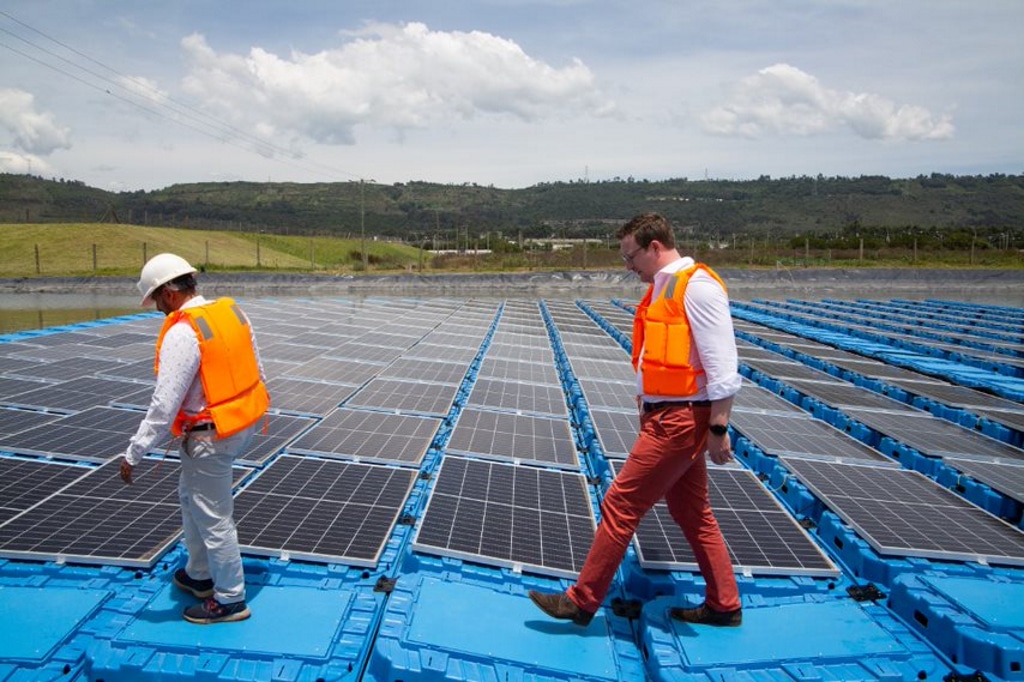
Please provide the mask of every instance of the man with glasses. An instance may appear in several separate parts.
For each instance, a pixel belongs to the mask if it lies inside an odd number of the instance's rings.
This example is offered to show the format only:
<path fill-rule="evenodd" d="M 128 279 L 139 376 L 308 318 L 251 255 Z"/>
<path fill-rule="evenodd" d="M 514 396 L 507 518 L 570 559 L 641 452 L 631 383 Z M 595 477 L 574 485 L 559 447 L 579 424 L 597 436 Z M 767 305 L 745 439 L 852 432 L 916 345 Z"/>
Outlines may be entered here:
<path fill-rule="evenodd" d="M 175 586 L 204 601 L 184 610 L 184 618 L 191 623 L 206 624 L 239 621 L 248 618 L 243 568 L 233 515 L 232 462 L 245 448 L 269 405 L 263 370 L 250 321 L 230 298 L 209 301 L 196 292 L 195 268 L 177 255 L 164 253 L 151 258 L 143 267 L 138 285 L 144 306 L 153 303 L 166 317 L 156 348 L 156 384 L 147 414 L 129 444 L 119 469 L 122 480 L 133 483 L 133 471 L 147 452 L 170 432 L 181 438 L 179 493 L 182 511 L 184 541 L 188 554 L 187 565 L 174 573 Z"/>
<path fill-rule="evenodd" d="M 654 212 L 635 216 L 617 232 L 624 265 L 650 286 L 635 314 L 633 336 L 633 364 L 636 371 L 640 432 L 625 463 L 601 501 L 601 520 L 578 581 L 564 593 L 545 594 L 531 590 L 530 597 L 547 615 L 586 627 L 604 600 L 628 546 L 643 516 L 662 498 L 690 544 L 706 584 L 705 601 L 691 608 L 671 608 L 670 617 L 684 622 L 720 626 L 739 626 L 742 621 L 741 602 L 731 560 L 709 501 L 706 455 L 716 464 L 726 464 L 732 457 L 728 425 L 733 398 L 742 385 L 727 293 L 723 282 L 710 268 L 678 253 L 669 221 Z"/>

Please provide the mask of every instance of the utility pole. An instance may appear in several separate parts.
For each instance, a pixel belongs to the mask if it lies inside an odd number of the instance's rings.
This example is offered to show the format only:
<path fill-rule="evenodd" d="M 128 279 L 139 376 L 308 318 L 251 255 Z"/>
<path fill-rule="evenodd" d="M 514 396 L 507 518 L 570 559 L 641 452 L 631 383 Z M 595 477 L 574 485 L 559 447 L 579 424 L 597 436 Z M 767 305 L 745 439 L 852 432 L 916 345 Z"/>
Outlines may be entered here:
<path fill-rule="evenodd" d="M 363 269 L 364 273 L 368 271 L 368 257 L 366 249 L 365 234 L 365 218 L 364 195 L 364 179 L 360 178 L 360 213 L 361 235 L 361 249 Z"/>

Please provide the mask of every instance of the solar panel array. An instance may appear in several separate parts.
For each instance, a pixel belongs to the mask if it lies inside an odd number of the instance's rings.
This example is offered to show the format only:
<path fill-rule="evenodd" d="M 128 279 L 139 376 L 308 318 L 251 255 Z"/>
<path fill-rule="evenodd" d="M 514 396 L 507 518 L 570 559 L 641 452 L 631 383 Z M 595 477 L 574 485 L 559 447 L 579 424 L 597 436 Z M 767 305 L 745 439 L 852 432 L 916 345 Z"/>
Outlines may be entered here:
<path fill-rule="evenodd" d="M 476 560 L 495 565 L 563 577 L 575 577 L 581 569 L 596 529 L 585 478 L 581 474 L 448 456 L 442 460 L 430 498 L 413 541 L 413 548 L 424 553 Z"/>
<path fill-rule="evenodd" d="M 303 453 L 321 456 L 347 458 L 351 460 L 401 464 L 419 466 L 432 442 L 441 423 L 441 419 L 407 415 L 387 414 L 343 408 L 332 412 L 306 433 L 292 442 L 286 449 L 291 453 Z"/>
<path fill-rule="evenodd" d="M 574 441 L 568 421 L 544 416 L 507 413 L 478 409 L 468 406 L 461 411 L 454 426 L 446 450 L 452 452 L 505 460 L 574 469 L 579 467 Z"/>
<path fill-rule="evenodd" d="M 832 576 L 839 575 L 839 570 L 823 551 L 750 470 L 737 467 L 713 467 L 708 468 L 709 497 L 728 549 L 735 570 L 749 574 Z M 660 500 L 639 524 L 634 541 L 642 567 L 666 570 L 699 570 L 694 554 L 681 529 L 671 516 L 666 502 Z M 613 471 L 617 476 L 624 462 L 613 462 Z"/>
<path fill-rule="evenodd" d="M 243 551 L 264 556 L 338 562 L 358 566 L 375 567 L 415 481 L 418 472 L 409 469 L 282 455 L 265 468 L 256 479 L 235 497 L 235 514 L 239 543 Z"/>
<path fill-rule="evenodd" d="M 823 421 L 804 415 L 786 415 L 737 411 L 732 414 L 731 422 L 734 428 L 766 454 L 776 456 L 784 455 L 810 457 L 822 459 L 848 459 L 888 463 L 888 459 L 882 454 Z"/>
<path fill-rule="evenodd" d="M 901 469 L 784 458 L 782 463 L 828 507 L 838 515 L 878 552 L 885 555 L 914 556 L 949 560 L 980 561 L 1024 566 L 1024 532 L 974 505 L 919 472 Z"/>
<path fill-rule="evenodd" d="M 119 461 L 113 461 L 93 470 L 70 485 L 57 491 L 0 525 L 0 556 L 10 558 L 96 563 L 135 567 L 151 567 L 181 535 L 181 515 L 178 494 L 179 463 L 175 460 L 146 461 L 136 467 L 135 484 L 127 487 L 119 477 Z"/>

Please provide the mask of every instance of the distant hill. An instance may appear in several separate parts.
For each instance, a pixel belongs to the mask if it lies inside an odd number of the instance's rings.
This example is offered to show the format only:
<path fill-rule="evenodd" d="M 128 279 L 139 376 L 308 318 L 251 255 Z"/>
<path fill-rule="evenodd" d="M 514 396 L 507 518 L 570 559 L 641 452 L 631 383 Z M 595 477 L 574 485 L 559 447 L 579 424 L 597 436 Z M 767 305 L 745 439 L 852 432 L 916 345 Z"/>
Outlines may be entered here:
<path fill-rule="evenodd" d="M 362 233 L 402 239 L 419 244 L 438 237 L 451 241 L 455 235 L 500 233 L 508 237 L 607 237 L 613 226 L 644 210 L 656 210 L 671 218 L 682 236 L 689 234 L 725 240 L 736 235 L 837 235 L 845 231 L 890 229 L 919 231 L 963 230 L 1015 242 L 1024 237 L 1024 175 L 955 176 L 936 174 L 896 180 L 881 176 L 761 178 L 748 181 L 674 179 L 662 181 L 623 179 L 599 182 L 544 183 L 522 189 L 412 182 L 389 185 L 349 183 L 263 183 L 243 182 L 177 184 L 160 190 L 112 193 L 67 180 L 51 180 L 25 175 L 0 174 L 0 223 L 103 222 L 285 234 L 319 234 L 358 238 Z"/>

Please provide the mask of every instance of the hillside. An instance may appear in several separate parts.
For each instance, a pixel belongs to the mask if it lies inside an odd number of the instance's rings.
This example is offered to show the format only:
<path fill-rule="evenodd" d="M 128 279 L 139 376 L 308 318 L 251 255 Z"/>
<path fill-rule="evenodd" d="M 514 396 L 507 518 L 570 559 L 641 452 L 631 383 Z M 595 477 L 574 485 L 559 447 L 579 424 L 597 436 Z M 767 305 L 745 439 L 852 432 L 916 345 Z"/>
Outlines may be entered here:
<path fill-rule="evenodd" d="M 150 192 L 109 193 L 75 181 L 47 180 L 33 176 L 0 174 L 0 223 L 104 222 L 284 234 L 325 234 L 359 239 L 363 234 L 400 238 L 409 242 L 451 248 L 492 233 L 508 238 L 608 236 L 611 226 L 643 210 L 658 210 L 671 218 L 682 233 L 726 240 L 737 235 L 837 235 L 845 231 L 910 230 L 917 232 L 960 230 L 984 236 L 1000 235 L 1006 248 L 1024 238 L 1024 175 L 954 176 L 933 174 L 910 179 L 821 177 L 761 178 L 749 181 L 671 179 L 663 181 L 620 179 L 605 182 L 545 183 L 522 189 L 412 182 L 387 185 L 348 183 L 205 183 L 181 184 Z"/>

